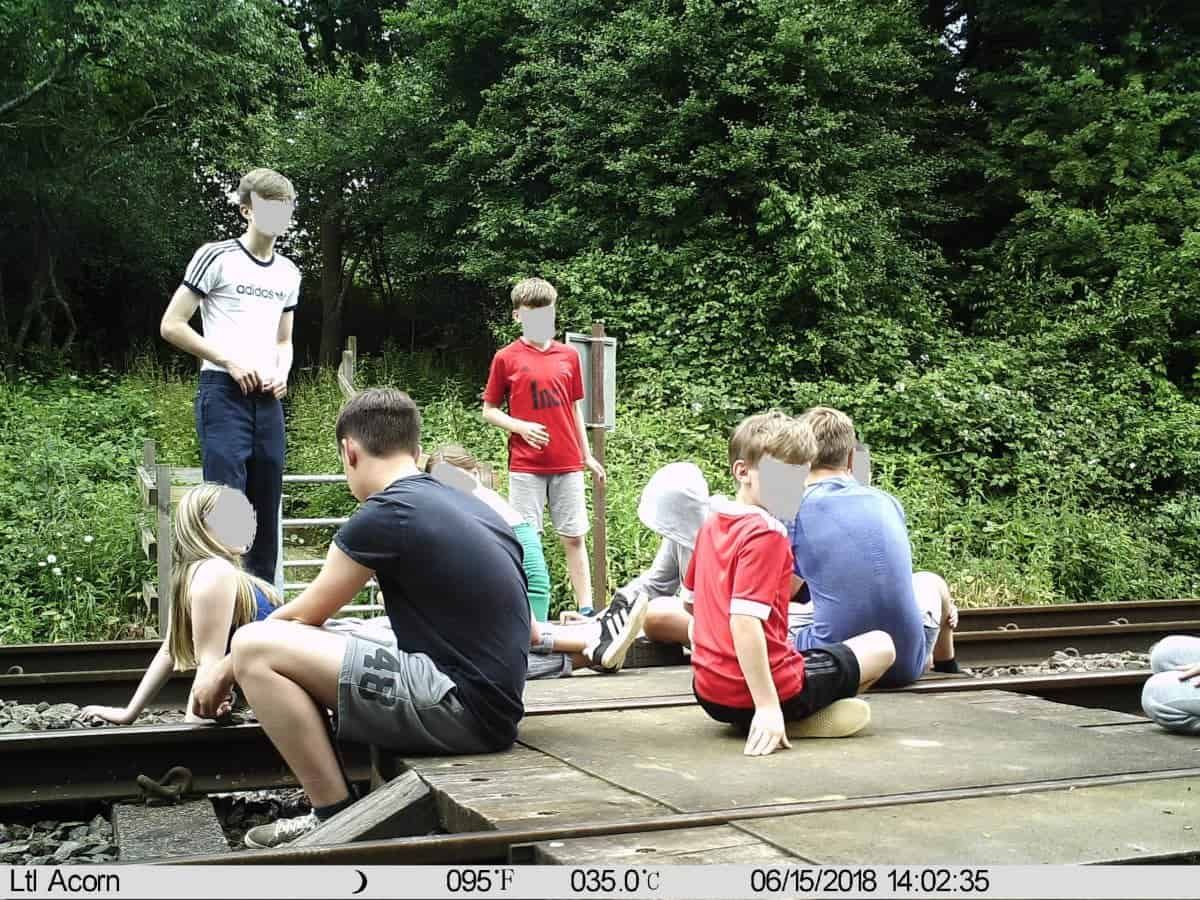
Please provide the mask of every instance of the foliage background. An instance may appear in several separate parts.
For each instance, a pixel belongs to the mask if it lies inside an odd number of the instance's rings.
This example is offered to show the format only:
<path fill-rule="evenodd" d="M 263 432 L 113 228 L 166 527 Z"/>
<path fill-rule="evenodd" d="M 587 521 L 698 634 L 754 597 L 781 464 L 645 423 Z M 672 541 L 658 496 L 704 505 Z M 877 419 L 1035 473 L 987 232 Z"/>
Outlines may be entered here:
<path fill-rule="evenodd" d="M 505 293 L 519 276 L 540 273 L 560 287 L 560 326 L 580 330 L 597 317 L 621 340 L 619 430 L 611 441 L 610 576 L 618 580 L 648 559 L 650 537 L 633 515 L 637 492 L 657 463 L 692 457 L 723 485 L 722 446 L 732 421 L 766 405 L 834 404 L 852 413 L 879 466 L 880 482 L 906 502 L 918 564 L 946 572 L 964 602 L 1086 601 L 1195 594 L 1200 575 L 1200 434 L 1195 377 L 1200 338 L 1200 9 L 1187 2 L 852 0 L 418 0 L 384 3 L 368 0 L 0 0 L 0 531 L 0 640 L 113 634 L 137 613 L 141 578 L 132 469 L 147 435 L 177 464 L 195 464 L 191 367 L 157 338 L 158 317 L 195 245 L 239 227 L 224 195 L 251 164 L 283 169 L 301 190 L 296 227 L 281 246 L 306 274 L 297 328 L 299 366 L 329 362 L 349 333 L 367 354 L 366 380 L 408 386 L 426 408 L 430 442 L 456 435 L 503 467 L 502 437 L 478 422 L 478 395 L 492 350 L 512 335 Z M 288 407 L 291 469 L 334 471 L 329 429 L 338 398 L 327 372 L 300 369 Z M 296 497 L 297 509 L 345 510 L 349 498 L 327 489 Z M 565 577 L 556 548 L 549 548 L 561 596 Z"/>

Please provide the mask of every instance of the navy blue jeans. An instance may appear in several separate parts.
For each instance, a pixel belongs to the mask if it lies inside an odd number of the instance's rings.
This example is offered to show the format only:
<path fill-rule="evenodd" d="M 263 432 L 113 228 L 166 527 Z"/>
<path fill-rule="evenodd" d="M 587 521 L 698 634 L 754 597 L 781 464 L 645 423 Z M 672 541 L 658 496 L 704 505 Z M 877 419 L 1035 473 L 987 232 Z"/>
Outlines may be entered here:
<path fill-rule="evenodd" d="M 285 433 L 282 403 L 270 393 L 260 392 L 244 395 L 234 379 L 225 372 L 202 371 L 194 407 L 205 481 L 221 483 L 244 492 L 255 510 L 257 523 L 255 541 L 243 560 L 247 571 L 273 584 L 280 550 L 278 539 L 279 511 L 285 462 Z"/>

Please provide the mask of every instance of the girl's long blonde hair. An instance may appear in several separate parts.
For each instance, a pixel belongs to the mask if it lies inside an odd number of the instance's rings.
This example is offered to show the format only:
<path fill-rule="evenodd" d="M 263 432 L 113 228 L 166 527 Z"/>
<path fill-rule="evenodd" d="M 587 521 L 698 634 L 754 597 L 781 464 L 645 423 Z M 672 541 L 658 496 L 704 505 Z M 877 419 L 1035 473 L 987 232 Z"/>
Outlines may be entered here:
<path fill-rule="evenodd" d="M 224 559 L 237 569 L 237 586 L 232 623 L 234 629 L 255 620 L 257 608 L 253 587 L 258 586 L 274 607 L 280 602 L 273 585 L 244 571 L 237 551 L 222 544 L 214 538 L 206 523 L 222 491 L 232 489 L 220 484 L 205 483 L 189 490 L 180 498 L 175 514 L 172 553 L 172 606 L 167 630 L 168 646 L 175 670 L 183 671 L 195 668 L 196 660 L 192 623 L 190 585 L 198 565 L 212 558 Z"/>

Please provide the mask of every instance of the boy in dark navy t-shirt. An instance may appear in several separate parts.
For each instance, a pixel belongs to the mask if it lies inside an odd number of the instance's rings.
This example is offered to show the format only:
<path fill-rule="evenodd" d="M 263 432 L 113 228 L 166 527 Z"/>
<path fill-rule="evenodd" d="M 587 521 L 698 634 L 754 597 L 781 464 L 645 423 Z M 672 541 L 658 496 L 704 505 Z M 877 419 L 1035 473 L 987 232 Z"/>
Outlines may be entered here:
<path fill-rule="evenodd" d="M 251 847 L 275 847 L 307 833 L 354 800 L 328 735 L 325 709 L 336 711 L 337 738 L 368 743 L 402 753 L 471 754 L 502 750 L 512 745 L 521 716 L 531 619 L 520 544 L 509 526 L 486 504 L 418 470 L 420 415 L 411 398 L 396 389 L 374 389 L 354 396 L 342 409 L 336 427 L 339 450 L 351 492 L 362 505 L 336 535 L 321 573 L 300 596 L 277 609 L 268 620 L 243 627 L 234 638 L 232 653 L 235 675 L 261 724 L 310 797 L 314 813 L 250 829 L 244 840 Z M 352 626 L 336 620 L 320 628 L 361 590 L 374 574 L 384 594 L 387 618 Z M 229 684 L 217 684 L 196 701 L 201 711 L 224 700 Z"/>

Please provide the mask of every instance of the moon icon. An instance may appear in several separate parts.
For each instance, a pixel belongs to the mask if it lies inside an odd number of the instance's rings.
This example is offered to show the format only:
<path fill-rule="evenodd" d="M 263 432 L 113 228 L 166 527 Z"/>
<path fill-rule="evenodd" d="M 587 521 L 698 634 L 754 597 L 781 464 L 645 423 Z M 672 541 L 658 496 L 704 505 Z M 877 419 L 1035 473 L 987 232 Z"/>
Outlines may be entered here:
<path fill-rule="evenodd" d="M 361 880 L 361 885 L 357 889 L 352 892 L 352 894 L 359 894 L 366 888 L 368 881 L 366 876 L 361 870 L 355 869 Z"/>

